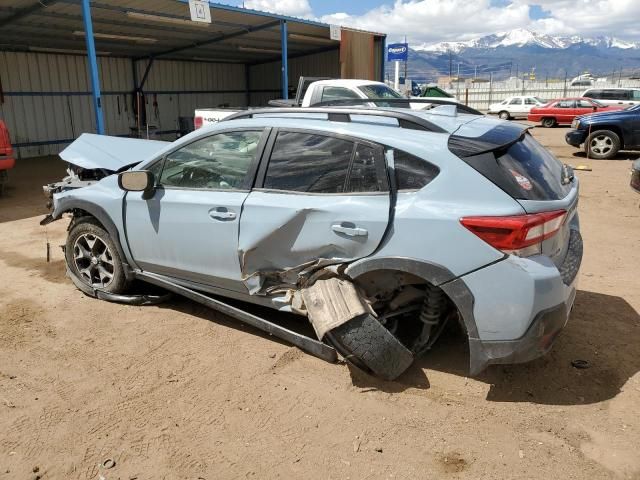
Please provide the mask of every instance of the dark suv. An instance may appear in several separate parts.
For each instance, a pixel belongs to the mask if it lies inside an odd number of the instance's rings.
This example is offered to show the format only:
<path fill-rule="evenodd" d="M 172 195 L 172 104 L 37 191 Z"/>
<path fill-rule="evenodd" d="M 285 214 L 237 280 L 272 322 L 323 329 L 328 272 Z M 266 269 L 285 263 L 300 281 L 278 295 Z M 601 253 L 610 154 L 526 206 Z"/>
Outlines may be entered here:
<path fill-rule="evenodd" d="M 565 137 L 566 142 L 572 146 L 579 147 L 584 144 L 585 151 L 590 158 L 599 159 L 609 159 L 614 157 L 619 150 L 640 150 L 640 104 L 625 110 L 612 111 L 579 116 L 572 123 L 572 130 L 567 133 Z"/>

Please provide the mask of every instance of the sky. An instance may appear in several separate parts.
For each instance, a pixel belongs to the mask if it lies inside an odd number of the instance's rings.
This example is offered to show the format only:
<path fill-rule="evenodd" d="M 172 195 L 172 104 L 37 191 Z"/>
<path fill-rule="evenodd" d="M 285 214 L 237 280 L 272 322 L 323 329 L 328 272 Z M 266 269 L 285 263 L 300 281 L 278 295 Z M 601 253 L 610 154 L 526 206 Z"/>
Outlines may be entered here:
<path fill-rule="evenodd" d="M 373 31 L 387 33 L 391 42 L 400 40 L 406 35 L 410 44 L 434 43 L 444 41 L 459 41 L 518 28 L 526 28 L 541 33 L 566 36 L 577 35 L 588 37 L 604 35 L 632 41 L 640 41 L 640 0 L 244 0 L 229 0 L 224 3 L 250 8 L 301 17 Z"/>

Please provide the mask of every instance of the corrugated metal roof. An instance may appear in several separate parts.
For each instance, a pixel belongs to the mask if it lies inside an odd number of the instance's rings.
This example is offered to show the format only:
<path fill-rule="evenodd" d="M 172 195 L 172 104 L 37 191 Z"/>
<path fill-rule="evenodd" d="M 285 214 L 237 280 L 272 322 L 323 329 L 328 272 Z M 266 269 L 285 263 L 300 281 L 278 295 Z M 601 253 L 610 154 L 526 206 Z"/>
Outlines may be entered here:
<path fill-rule="evenodd" d="M 339 47 L 339 42 L 330 40 L 328 25 L 313 21 L 225 5 L 211 3 L 212 24 L 198 24 L 190 21 L 188 0 L 100 0 L 91 2 L 95 43 L 99 54 L 140 58 L 151 56 L 174 59 L 188 59 L 252 63 L 276 60 L 280 57 L 280 20 L 286 20 L 288 25 L 288 47 L 290 57 Z M 18 50 L 50 52 L 66 50 L 85 52 L 85 43 L 80 0 L 4 0 L 0 8 L 0 50 Z"/>

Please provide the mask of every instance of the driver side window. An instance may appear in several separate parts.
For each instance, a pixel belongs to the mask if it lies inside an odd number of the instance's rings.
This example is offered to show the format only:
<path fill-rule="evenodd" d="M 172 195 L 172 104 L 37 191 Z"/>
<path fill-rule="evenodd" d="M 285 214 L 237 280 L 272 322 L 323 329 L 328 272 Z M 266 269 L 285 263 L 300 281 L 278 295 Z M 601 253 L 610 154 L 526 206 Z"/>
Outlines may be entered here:
<path fill-rule="evenodd" d="M 234 132 L 219 133 L 193 142 L 170 154 L 166 157 L 160 178 L 159 185 L 169 187 L 225 190 L 236 189 L 248 189 L 247 179 L 249 170 L 255 159 L 262 134 L 261 131 L 240 131 Z"/>

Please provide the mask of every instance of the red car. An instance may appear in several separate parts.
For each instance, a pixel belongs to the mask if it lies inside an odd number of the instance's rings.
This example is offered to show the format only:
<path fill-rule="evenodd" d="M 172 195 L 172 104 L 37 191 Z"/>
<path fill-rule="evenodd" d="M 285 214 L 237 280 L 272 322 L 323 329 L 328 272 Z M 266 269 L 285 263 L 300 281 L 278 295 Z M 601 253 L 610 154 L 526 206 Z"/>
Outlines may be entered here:
<path fill-rule="evenodd" d="M 541 122 L 542 126 L 547 127 L 553 127 L 559 124 L 571 124 L 573 120 L 576 116 L 602 111 L 618 110 L 624 108 L 617 106 L 607 106 L 589 98 L 564 98 L 551 101 L 540 107 L 533 107 L 528 115 L 528 121 Z"/>
<path fill-rule="evenodd" d="M 2 120 L 0 120 L 0 195 L 2 192 L 5 184 L 8 178 L 8 170 L 14 167 L 15 163 L 13 156 L 13 152 L 8 130 Z"/>

